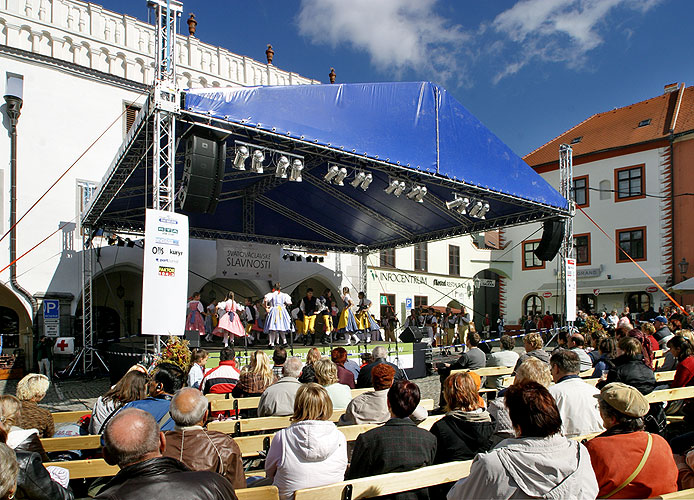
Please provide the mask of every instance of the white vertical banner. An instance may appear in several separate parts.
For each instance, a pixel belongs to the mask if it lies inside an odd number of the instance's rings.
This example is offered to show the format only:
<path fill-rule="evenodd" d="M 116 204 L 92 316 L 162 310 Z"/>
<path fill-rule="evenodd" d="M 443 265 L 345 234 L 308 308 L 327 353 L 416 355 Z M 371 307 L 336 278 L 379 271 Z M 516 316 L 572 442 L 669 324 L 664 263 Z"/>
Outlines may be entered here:
<path fill-rule="evenodd" d="M 576 264 L 576 260 L 571 258 L 565 258 L 565 265 L 566 287 L 566 322 L 574 322 L 576 319 L 576 293 L 577 285 Z"/>
<path fill-rule="evenodd" d="M 189 237 L 188 216 L 166 211 L 146 209 L 144 252 L 142 302 L 142 333 L 148 335 L 184 335 L 188 289 Z"/>

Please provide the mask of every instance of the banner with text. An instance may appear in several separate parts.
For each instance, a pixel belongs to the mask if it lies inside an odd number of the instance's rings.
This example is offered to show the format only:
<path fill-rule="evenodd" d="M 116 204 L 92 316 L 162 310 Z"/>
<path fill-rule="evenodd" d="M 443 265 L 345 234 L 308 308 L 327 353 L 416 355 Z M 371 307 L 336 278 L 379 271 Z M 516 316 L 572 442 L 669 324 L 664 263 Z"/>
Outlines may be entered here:
<path fill-rule="evenodd" d="M 253 244 L 245 242 L 237 242 L 225 240 L 217 240 L 217 271 L 216 276 L 220 278 L 239 279 L 253 279 L 274 280 L 279 278 L 280 246 L 275 245 Z"/>
<path fill-rule="evenodd" d="M 172 212 L 147 209 L 145 227 L 142 302 L 142 333 L 149 335 L 184 335 L 188 289 L 189 237 L 188 216 Z"/>
<path fill-rule="evenodd" d="M 576 293 L 577 285 L 576 264 L 576 260 L 568 257 L 565 264 L 566 268 L 566 321 L 571 322 L 576 321 Z"/>

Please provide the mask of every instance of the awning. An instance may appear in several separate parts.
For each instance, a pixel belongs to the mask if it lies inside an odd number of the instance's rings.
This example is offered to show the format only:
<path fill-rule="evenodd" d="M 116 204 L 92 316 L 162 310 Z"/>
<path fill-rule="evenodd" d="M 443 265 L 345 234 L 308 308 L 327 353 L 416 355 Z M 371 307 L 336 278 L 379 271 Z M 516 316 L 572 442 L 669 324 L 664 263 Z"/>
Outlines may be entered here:
<path fill-rule="evenodd" d="M 354 252 L 358 247 L 375 250 L 538 221 L 567 214 L 567 201 L 440 86 L 425 82 L 208 89 L 185 91 L 184 106 L 177 123 L 177 138 L 181 143 L 188 135 L 209 131 L 227 142 L 227 159 L 219 206 L 214 214 L 190 214 L 191 237 L 222 238 Z M 143 230 L 145 208 L 151 206 L 151 167 L 149 163 L 152 124 L 148 104 L 140 114 L 82 219 L 85 226 L 134 232 Z M 234 149 L 239 141 L 259 147 L 299 155 L 304 158 L 303 183 L 274 177 L 274 165 L 267 163 L 264 174 L 235 170 L 232 165 Z M 491 210 L 481 219 L 447 209 L 446 203 L 458 196 L 488 202 Z M 349 171 L 343 187 L 324 181 L 329 164 L 337 164 Z M 366 191 L 350 183 L 360 171 L 373 174 L 373 181 Z M 399 197 L 384 192 L 392 179 L 404 180 L 408 190 Z M 405 196 L 414 186 L 425 186 L 428 190 L 421 204 Z M 176 181 L 180 184 L 183 167 L 183 147 L 177 154 Z"/>
<path fill-rule="evenodd" d="M 694 291 L 694 278 L 690 278 L 683 281 L 669 288 L 669 290 L 675 292 L 684 293 Z"/>
<path fill-rule="evenodd" d="M 579 279 L 577 282 L 577 294 L 593 294 L 595 290 L 599 290 L 599 294 L 634 292 L 645 291 L 648 287 L 655 286 L 647 277 L 642 278 L 631 278 L 600 280 L 583 280 Z M 556 293 L 557 287 L 557 281 L 546 283 L 541 286 L 537 291 L 551 291 Z M 663 287 L 667 280 L 667 276 L 658 276 L 653 278 Z"/>

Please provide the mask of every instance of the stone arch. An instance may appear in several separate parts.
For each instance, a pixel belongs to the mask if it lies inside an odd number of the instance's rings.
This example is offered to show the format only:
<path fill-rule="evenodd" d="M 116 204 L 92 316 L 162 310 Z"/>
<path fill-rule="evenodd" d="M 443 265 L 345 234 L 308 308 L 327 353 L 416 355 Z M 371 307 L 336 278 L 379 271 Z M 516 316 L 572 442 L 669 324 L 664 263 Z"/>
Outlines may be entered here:
<path fill-rule="evenodd" d="M 299 300 L 304 297 L 308 288 L 313 288 L 315 296 L 320 296 L 326 288 L 330 289 L 338 305 L 341 303 L 339 286 L 337 286 L 323 275 L 316 273 L 286 288 L 283 288 L 283 291 L 291 296 L 293 304 L 298 304 Z"/>

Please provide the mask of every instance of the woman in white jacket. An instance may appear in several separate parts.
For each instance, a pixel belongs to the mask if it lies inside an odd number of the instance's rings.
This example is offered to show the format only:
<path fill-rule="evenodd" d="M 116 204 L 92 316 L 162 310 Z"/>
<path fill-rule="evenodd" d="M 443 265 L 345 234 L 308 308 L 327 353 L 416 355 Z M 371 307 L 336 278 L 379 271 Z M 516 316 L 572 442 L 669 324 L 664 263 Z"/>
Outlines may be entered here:
<path fill-rule="evenodd" d="M 333 422 L 329 420 L 332 415 L 333 407 L 330 397 L 324 388 L 314 383 L 301 385 L 297 391 L 291 425 L 287 428 L 279 431 L 274 435 L 267 457 L 265 467 L 267 479 L 272 479 L 272 484 L 278 487 L 281 500 L 291 500 L 296 490 L 306 488 L 320 486 L 342 481 L 347 467 L 347 447 L 345 435 L 339 431 Z"/>
<path fill-rule="evenodd" d="M 598 492 L 598 485 L 587 449 L 576 441 L 569 440 L 561 435 L 561 418 L 555 402 L 548 390 L 537 382 L 530 381 L 510 386 L 505 392 L 505 400 L 513 426 L 518 437 L 502 440 L 491 452 L 478 454 L 472 463 L 469 476 L 458 481 L 448 493 L 447 499 L 490 498 L 506 499 L 525 498 L 562 499 L 596 499 Z"/>

